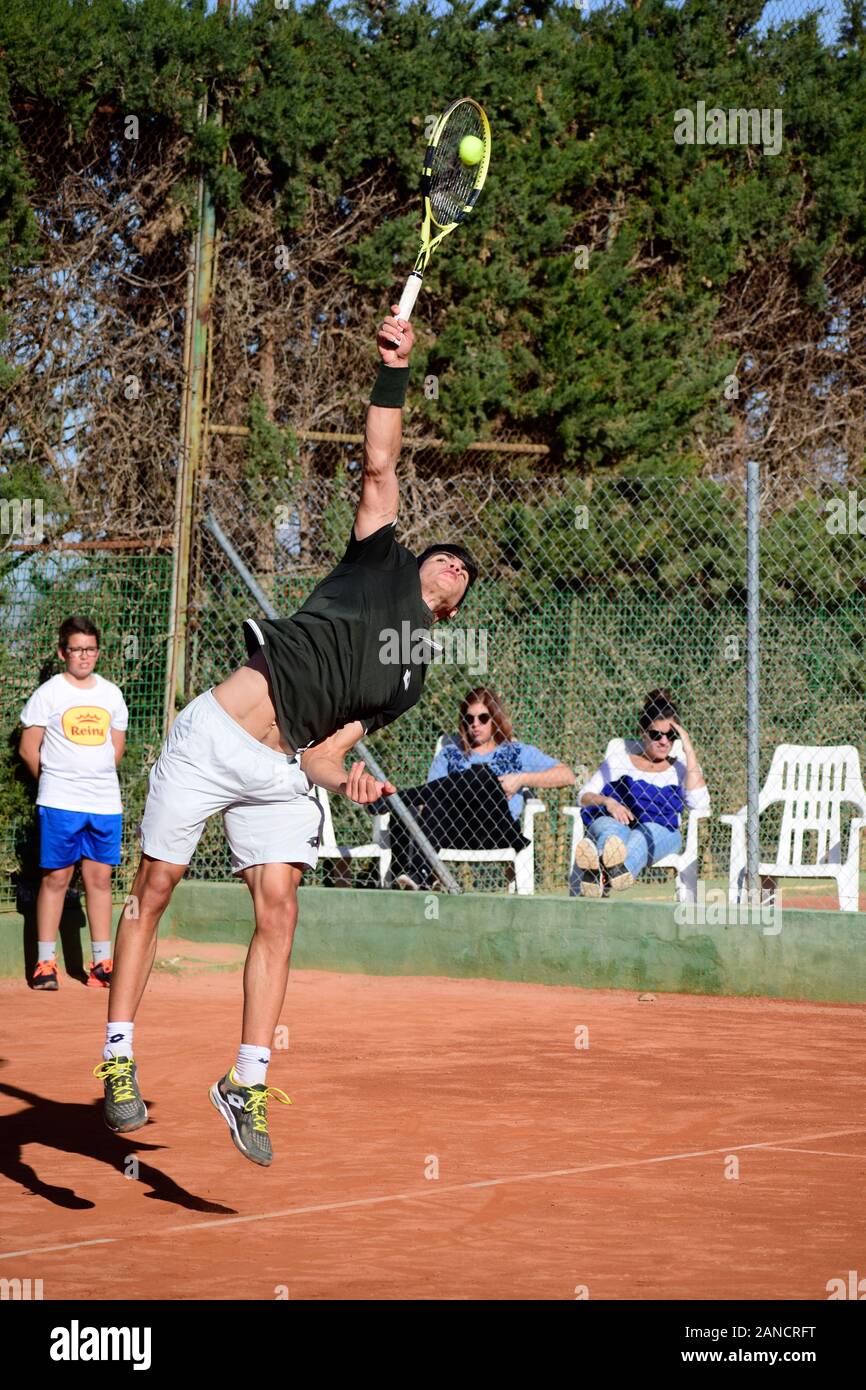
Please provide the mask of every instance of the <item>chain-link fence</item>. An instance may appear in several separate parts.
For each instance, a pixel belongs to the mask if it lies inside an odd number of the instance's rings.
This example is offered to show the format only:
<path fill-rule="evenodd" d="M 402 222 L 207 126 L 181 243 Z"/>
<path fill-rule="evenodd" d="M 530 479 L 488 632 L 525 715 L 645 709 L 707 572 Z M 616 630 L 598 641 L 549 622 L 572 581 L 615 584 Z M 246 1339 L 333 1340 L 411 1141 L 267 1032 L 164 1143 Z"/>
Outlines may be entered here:
<path fill-rule="evenodd" d="M 579 478 L 512 478 L 479 469 L 479 456 L 457 460 L 456 480 L 436 478 L 436 454 L 424 449 L 401 507 L 400 539 L 415 551 L 442 534 L 460 540 L 476 554 L 481 573 L 457 619 L 433 630 L 443 650 L 431 662 L 421 703 L 370 741 L 377 757 L 398 788 L 423 786 L 442 738 L 459 744 L 461 700 L 478 687 L 496 692 L 517 741 L 585 777 L 597 767 L 611 738 L 634 736 L 646 693 L 667 686 L 699 756 L 716 813 L 736 811 L 745 801 L 745 555 L 743 499 L 709 483 L 617 479 L 591 485 Z M 861 745 L 866 705 L 862 587 L 866 576 L 860 495 L 835 489 L 762 516 L 761 723 L 763 769 L 778 742 Z M 4 700 L 8 728 L 52 656 L 60 619 L 84 611 L 103 630 L 100 672 L 120 684 L 131 713 L 130 738 L 121 768 L 126 820 L 122 881 L 128 882 L 135 852 L 133 832 L 161 736 L 171 556 L 78 550 L 37 556 L 4 581 L 13 634 L 5 649 Z M 205 503 L 281 614 L 291 613 L 342 554 L 351 528 L 357 485 L 322 477 L 305 481 L 297 499 L 274 504 L 257 486 L 223 488 L 211 478 Z M 189 697 L 223 680 L 246 659 L 240 624 L 258 607 L 215 541 L 202 529 L 197 586 L 188 629 Z M 576 785 L 554 786 L 543 774 L 523 782 L 548 809 L 532 820 L 533 883 L 538 890 L 561 890 L 567 882 L 571 824 L 561 811 L 576 802 Z M 220 822 L 211 821 L 190 869 L 197 878 L 227 878 L 228 856 Z M 331 798 L 336 843 L 350 847 L 371 841 L 369 814 L 340 798 Z M 34 849 L 22 802 L 3 835 L 3 872 L 12 875 Z M 715 815 L 702 830 L 702 870 L 710 878 L 726 873 L 728 834 Z M 326 859 L 318 872 L 325 880 L 377 882 L 379 865 L 374 858 L 335 869 Z M 521 762 L 494 760 L 510 780 L 512 811 L 523 813 L 514 776 L 536 764 L 531 753 Z M 472 881 L 503 887 L 512 871 L 503 859 Z M 439 755 L 434 772 L 464 770 L 461 760 Z M 299 564 L 301 507 L 310 559 Z M 331 444 L 329 453 L 344 456 L 353 446 Z"/>
<path fill-rule="evenodd" d="M 726 876 L 729 838 L 717 816 L 744 805 L 746 724 L 745 497 L 708 480 L 620 478 L 599 483 L 566 476 L 502 477 L 509 469 L 499 454 L 495 474 L 464 455 L 448 481 L 436 475 L 437 457 L 424 449 L 404 454 L 412 484 L 401 506 L 400 536 L 415 552 L 444 534 L 469 546 L 482 571 L 457 619 L 433 631 L 443 650 L 430 662 L 422 702 L 372 741 L 380 763 L 400 788 L 424 787 L 429 777 L 466 771 L 465 751 L 491 752 L 491 739 L 461 725 L 461 701 L 479 687 L 495 692 L 523 757 L 493 756 L 497 776 L 506 776 L 515 821 L 526 830 L 522 786 L 547 809 L 529 818 L 535 888 L 558 891 L 568 882 L 571 821 L 562 811 L 575 804 L 580 783 L 599 766 L 610 739 L 638 736 L 638 717 L 649 691 L 668 687 L 703 768 L 714 813 L 701 830 L 701 871 L 710 878 Z M 763 771 L 779 742 L 860 745 L 866 686 L 859 655 L 866 633 L 861 591 L 864 567 L 857 494 L 827 488 L 785 508 L 764 503 L 762 522 L 761 721 Z M 221 527 L 281 614 L 292 611 L 343 552 L 351 526 L 355 493 L 328 479 L 307 480 L 285 502 L 227 491 L 211 480 L 207 500 Z M 216 682 L 245 659 L 240 623 L 258 607 L 217 544 L 208 538 L 207 594 L 200 611 L 208 638 L 197 646 L 195 688 Z M 441 790 L 434 814 L 440 844 L 477 850 L 463 820 L 479 820 L 478 806 L 455 784 L 450 801 Z M 331 807 L 336 840 L 347 848 L 371 841 L 370 821 L 364 811 L 336 798 Z M 203 876 L 225 871 L 225 849 L 217 826 L 198 860 Z M 378 883 L 380 863 L 376 857 L 341 867 L 340 879 Z M 472 880 L 503 887 L 514 873 L 514 853 Z M 350 474 L 352 445 L 331 445 L 329 472 Z M 577 773 L 577 785 L 557 785 L 559 774 L 541 767 L 533 750 Z M 319 563 L 300 565 L 301 509 L 309 546 Z M 402 850 L 391 871 L 419 879 Z M 472 712 L 500 714 L 485 694 L 471 703 Z M 766 817 L 764 850 L 768 859 L 778 821 Z"/>
<path fill-rule="evenodd" d="M 333 195 L 313 187 L 289 246 L 276 219 L 271 174 L 251 144 L 232 146 L 232 164 L 243 181 L 243 211 L 220 224 L 206 313 L 202 313 L 195 248 L 202 193 L 182 167 L 188 137 L 164 118 L 147 116 L 131 141 L 121 110 L 101 110 L 83 144 L 74 143 L 47 105 L 20 99 L 14 109 L 33 182 L 32 202 L 43 236 L 43 259 L 13 276 L 6 299 L 8 359 L 25 368 L 4 399 L 3 461 L 33 466 L 41 492 L 1 505 L 2 707 L 5 733 L 0 798 L 0 897 L 36 875 L 35 789 L 18 762 L 19 712 L 29 692 L 56 671 L 56 629 L 71 612 L 85 613 L 102 631 L 99 671 L 121 687 L 132 719 L 120 776 L 125 812 L 123 860 L 115 882 L 121 895 L 131 883 L 147 774 L 161 744 L 165 712 L 218 683 L 246 659 L 240 624 L 257 606 L 203 521 L 211 513 L 280 614 L 290 614 L 343 554 L 357 503 L 375 310 L 345 271 L 346 246 L 407 210 L 387 177 L 358 179 L 336 218 Z M 762 465 L 761 774 L 779 742 L 862 745 L 866 492 L 862 480 L 866 391 L 862 264 L 841 257 L 828 267 L 825 286 L 832 314 L 790 299 L 784 282 L 746 273 L 722 305 L 713 348 L 736 362 L 713 430 L 661 475 L 568 468 L 548 443 L 491 420 L 491 440 L 455 450 L 431 440 L 449 405 L 436 380 L 412 383 L 401 466 L 400 541 L 414 552 L 442 537 L 460 540 L 478 559 L 480 575 L 457 619 L 434 630 L 445 654 L 430 665 L 422 701 L 370 744 L 438 846 L 477 857 L 446 861 L 463 885 L 567 890 L 576 795 L 614 738 L 633 738 L 647 692 L 668 688 L 706 776 L 713 811 L 700 830 L 700 871 L 718 879 L 727 873 L 729 834 L 717 818 L 745 801 L 745 461 L 754 456 Z M 368 857 L 324 856 L 311 881 L 378 885 L 385 848 L 392 872 L 425 884 L 425 869 L 392 821 L 389 838 L 368 812 L 333 796 L 331 828 L 337 847 L 376 843 Z M 209 327 L 198 467 L 184 505 L 178 479 L 189 445 L 191 322 Z M 228 878 L 229 860 L 221 824 L 211 820 L 189 871 L 200 880 Z M 489 749 L 501 800 L 496 807 L 489 778 L 465 782 L 470 747 Z M 478 832 L 507 803 L 512 843 L 486 846 Z M 431 771 L 457 780 L 433 796 Z M 512 730 L 507 754 L 493 733 Z M 769 851 L 774 821 L 761 828 Z"/>

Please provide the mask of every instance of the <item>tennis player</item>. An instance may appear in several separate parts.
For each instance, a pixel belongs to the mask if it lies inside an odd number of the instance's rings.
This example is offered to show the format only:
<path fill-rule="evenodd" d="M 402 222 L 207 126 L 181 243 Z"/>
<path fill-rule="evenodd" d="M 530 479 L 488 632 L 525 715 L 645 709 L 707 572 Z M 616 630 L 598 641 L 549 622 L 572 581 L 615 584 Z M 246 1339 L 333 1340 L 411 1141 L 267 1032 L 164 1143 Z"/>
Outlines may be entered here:
<path fill-rule="evenodd" d="M 266 1085 L 271 1043 L 285 997 L 297 910 L 297 891 L 305 868 L 316 866 L 323 811 L 310 791 L 313 784 L 363 805 L 396 791 L 392 783 L 375 779 L 358 760 L 345 772 L 344 759 L 358 739 L 385 726 L 418 702 L 434 642 L 428 632 L 435 622 L 454 616 L 478 572 L 469 551 L 451 542 L 429 547 L 417 558 L 395 540 L 399 493 L 396 466 L 402 439 L 402 414 L 414 337 L 409 320 L 386 316 L 376 336 L 381 363 L 367 414 L 361 495 L 345 556 L 292 617 L 272 621 L 247 619 L 243 626 L 249 661 L 219 685 L 192 700 L 177 717 L 149 775 L 149 791 L 140 828 L 142 858 L 117 931 L 103 1062 L 93 1072 L 105 1083 L 104 1122 L 114 1132 L 129 1132 L 146 1124 L 133 1047 L 134 1020 L 154 961 L 158 923 L 191 859 L 209 816 L 222 812 L 234 874 L 243 878 L 253 898 L 255 926 L 245 965 L 241 1043 L 234 1065 L 210 1088 L 210 1099 L 227 1123 L 234 1144 L 247 1159 L 267 1167 L 273 1158 L 268 1122 L 268 1099 L 291 1103 L 283 1092 Z M 412 633 L 412 661 L 386 635 Z M 382 656 L 397 649 L 398 664 Z"/>

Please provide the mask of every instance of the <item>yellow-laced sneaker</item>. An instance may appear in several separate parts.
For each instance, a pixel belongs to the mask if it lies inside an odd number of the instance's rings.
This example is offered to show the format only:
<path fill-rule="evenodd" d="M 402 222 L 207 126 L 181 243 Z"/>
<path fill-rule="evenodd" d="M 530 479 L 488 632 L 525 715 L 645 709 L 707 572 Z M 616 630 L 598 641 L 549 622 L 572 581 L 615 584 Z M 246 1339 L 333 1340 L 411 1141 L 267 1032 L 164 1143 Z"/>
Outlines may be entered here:
<path fill-rule="evenodd" d="M 262 1166 L 269 1166 L 274 1158 L 268 1128 L 268 1100 L 272 1097 L 285 1104 L 292 1104 L 290 1098 L 281 1090 L 262 1084 L 244 1086 L 234 1080 L 234 1068 L 211 1087 L 209 1093 L 210 1100 L 228 1124 L 234 1144 L 245 1157 Z"/>
<path fill-rule="evenodd" d="M 114 1132 L 123 1133 L 140 1128 L 147 1123 L 147 1111 L 138 1086 L 136 1064 L 132 1058 L 116 1057 L 97 1065 L 92 1074 L 104 1082 L 104 1118 L 107 1127 Z"/>

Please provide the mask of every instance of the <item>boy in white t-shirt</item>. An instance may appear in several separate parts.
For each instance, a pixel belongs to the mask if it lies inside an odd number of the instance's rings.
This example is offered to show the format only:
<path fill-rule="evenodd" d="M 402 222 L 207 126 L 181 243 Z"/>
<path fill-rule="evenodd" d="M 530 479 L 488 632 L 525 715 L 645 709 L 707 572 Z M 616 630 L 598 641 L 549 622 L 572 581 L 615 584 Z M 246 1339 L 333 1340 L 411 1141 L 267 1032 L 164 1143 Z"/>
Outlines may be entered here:
<path fill-rule="evenodd" d="M 122 808 L 117 770 L 124 748 L 129 714 L 119 687 L 94 672 L 99 652 L 99 631 L 87 618 L 72 616 L 60 626 L 58 656 L 67 669 L 39 686 L 26 703 L 19 717 L 24 727 L 19 749 L 22 760 L 39 783 L 37 801 L 40 824 L 40 866 L 43 871 L 37 902 L 38 962 L 30 985 L 35 989 L 57 990 L 56 942 L 66 891 L 80 859 L 93 952 L 87 985 L 100 989 L 111 985 L 112 866 L 120 863 Z"/>

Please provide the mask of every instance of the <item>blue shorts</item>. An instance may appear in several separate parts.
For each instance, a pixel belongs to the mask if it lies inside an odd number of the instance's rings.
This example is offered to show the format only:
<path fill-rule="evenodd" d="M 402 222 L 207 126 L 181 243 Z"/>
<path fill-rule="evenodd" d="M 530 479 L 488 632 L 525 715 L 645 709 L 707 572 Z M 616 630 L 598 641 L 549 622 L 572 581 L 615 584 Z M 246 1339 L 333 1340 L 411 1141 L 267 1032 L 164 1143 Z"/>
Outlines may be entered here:
<path fill-rule="evenodd" d="M 84 858 L 107 864 L 118 865 L 121 859 L 122 813 L 100 814 L 68 810 L 38 805 L 41 836 L 40 851 L 40 867 L 46 869 L 66 868 Z"/>

